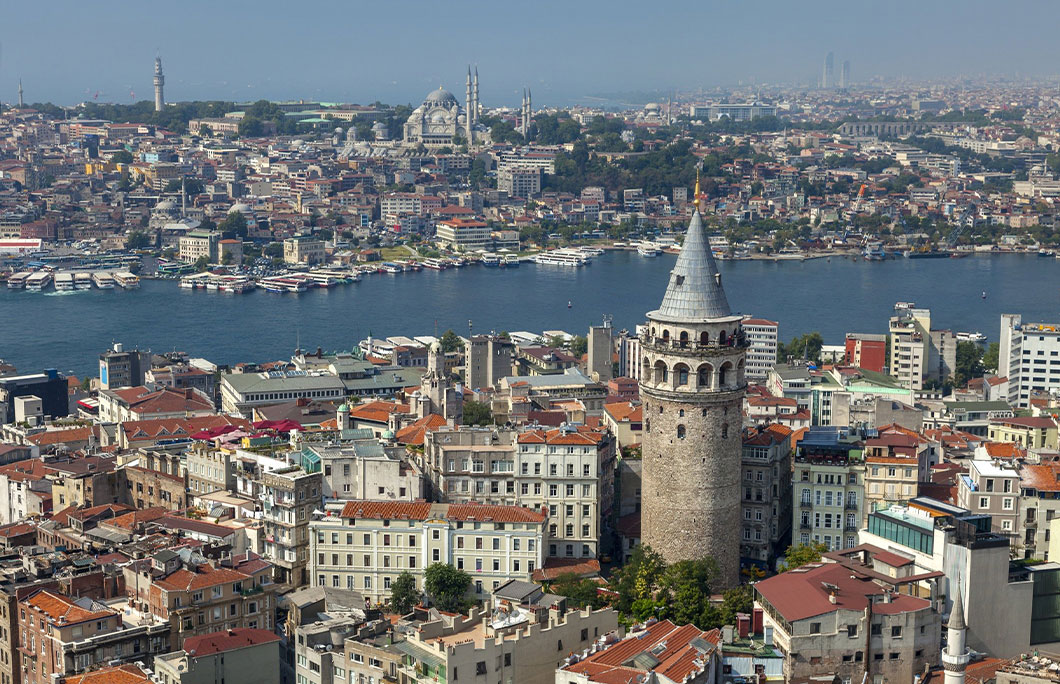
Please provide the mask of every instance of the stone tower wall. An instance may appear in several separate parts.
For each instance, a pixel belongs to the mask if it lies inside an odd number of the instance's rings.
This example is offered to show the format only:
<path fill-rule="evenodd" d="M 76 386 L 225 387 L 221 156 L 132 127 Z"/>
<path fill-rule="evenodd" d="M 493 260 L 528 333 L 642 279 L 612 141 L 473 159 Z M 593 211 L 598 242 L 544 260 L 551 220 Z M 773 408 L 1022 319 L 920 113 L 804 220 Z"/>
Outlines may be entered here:
<path fill-rule="evenodd" d="M 702 393 L 680 396 L 672 392 L 643 389 L 644 417 L 642 499 L 642 542 L 662 554 L 668 563 L 711 556 L 719 565 L 718 588 L 738 586 L 739 580 L 741 436 L 743 388 L 734 391 Z M 683 439 L 678 436 L 682 424 L 685 430 Z"/>

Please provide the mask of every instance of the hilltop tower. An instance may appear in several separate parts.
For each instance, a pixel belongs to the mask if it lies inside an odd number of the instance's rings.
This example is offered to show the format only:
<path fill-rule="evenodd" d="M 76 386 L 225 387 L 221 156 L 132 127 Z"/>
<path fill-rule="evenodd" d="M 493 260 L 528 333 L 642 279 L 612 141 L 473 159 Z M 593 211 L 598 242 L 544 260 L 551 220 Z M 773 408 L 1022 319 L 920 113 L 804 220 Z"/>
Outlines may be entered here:
<path fill-rule="evenodd" d="M 965 684 L 965 670 L 970 660 L 970 654 L 966 647 L 966 627 L 961 589 L 958 586 L 953 603 L 947 628 L 947 645 L 942 654 L 942 661 L 944 669 L 944 684 Z"/>
<path fill-rule="evenodd" d="M 742 403 L 745 391 L 745 340 L 740 317 L 731 312 L 699 212 L 700 189 L 697 177 L 694 199 L 695 210 L 661 305 L 649 313 L 640 341 L 642 353 L 641 386 L 644 419 L 642 491 L 642 540 L 671 563 L 711 555 L 719 563 L 719 587 L 736 587 L 739 579 L 740 483 Z"/>
<path fill-rule="evenodd" d="M 163 74 L 161 61 L 160 57 L 156 57 L 153 81 L 154 85 L 155 103 L 155 111 L 159 112 L 163 110 L 165 104 L 163 91 L 165 79 Z"/>

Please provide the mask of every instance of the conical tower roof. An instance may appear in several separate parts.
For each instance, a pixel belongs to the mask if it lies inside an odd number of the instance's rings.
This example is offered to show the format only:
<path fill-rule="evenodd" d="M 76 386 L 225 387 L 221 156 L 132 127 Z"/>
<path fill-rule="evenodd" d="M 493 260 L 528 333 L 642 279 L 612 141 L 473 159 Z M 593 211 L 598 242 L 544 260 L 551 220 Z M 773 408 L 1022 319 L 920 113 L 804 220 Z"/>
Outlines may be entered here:
<path fill-rule="evenodd" d="M 732 315 L 721 281 L 721 277 L 708 242 L 698 207 L 693 213 L 682 248 L 671 274 L 667 289 L 659 309 L 650 313 L 649 318 L 676 322 L 687 321 L 698 321 L 728 317 Z"/>
<path fill-rule="evenodd" d="M 948 629 L 955 630 L 962 630 L 966 629 L 962 593 L 958 587 L 953 603 L 948 624 Z"/>

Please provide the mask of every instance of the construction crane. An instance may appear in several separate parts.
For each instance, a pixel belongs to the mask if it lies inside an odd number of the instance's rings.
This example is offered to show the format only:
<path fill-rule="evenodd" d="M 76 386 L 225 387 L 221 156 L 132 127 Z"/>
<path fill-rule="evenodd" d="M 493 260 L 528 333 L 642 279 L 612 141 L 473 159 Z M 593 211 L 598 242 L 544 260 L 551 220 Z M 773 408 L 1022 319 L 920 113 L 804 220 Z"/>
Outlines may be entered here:
<path fill-rule="evenodd" d="M 858 192 L 856 198 L 853 208 L 853 213 L 857 214 L 860 209 L 861 205 L 867 185 L 862 183 Z"/>

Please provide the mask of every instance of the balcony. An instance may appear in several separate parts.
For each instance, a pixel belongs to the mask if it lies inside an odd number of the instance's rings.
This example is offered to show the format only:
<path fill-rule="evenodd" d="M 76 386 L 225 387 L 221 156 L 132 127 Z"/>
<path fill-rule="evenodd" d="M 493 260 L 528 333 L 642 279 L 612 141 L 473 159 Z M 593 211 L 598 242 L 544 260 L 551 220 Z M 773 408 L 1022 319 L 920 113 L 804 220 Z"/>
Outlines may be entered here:
<path fill-rule="evenodd" d="M 848 501 L 844 505 L 844 509 L 849 510 L 858 510 L 858 503 L 855 501 Z"/>
<path fill-rule="evenodd" d="M 799 503 L 800 508 L 806 508 L 808 509 L 813 507 L 812 501 L 808 500 L 801 500 Z"/>

